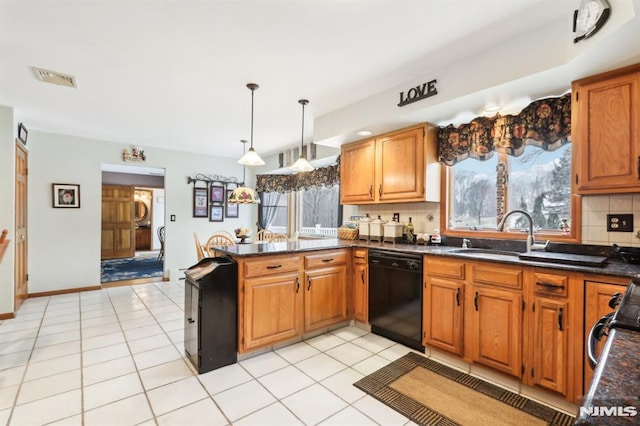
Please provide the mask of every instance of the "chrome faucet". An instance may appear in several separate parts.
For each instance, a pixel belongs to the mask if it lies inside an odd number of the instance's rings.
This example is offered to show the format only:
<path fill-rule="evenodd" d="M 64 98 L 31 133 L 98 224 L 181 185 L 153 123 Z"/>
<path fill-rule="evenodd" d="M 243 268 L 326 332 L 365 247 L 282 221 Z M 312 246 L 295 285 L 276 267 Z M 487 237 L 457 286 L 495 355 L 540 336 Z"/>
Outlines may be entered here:
<path fill-rule="evenodd" d="M 503 218 L 500 222 L 497 227 L 497 231 L 503 232 L 506 221 L 509 216 L 515 213 L 519 213 L 525 216 L 529 223 L 529 229 L 527 238 L 526 242 L 526 246 L 527 252 L 534 250 L 545 250 L 550 241 L 548 241 L 544 244 L 537 244 L 534 237 L 533 228 L 534 223 L 531 216 L 528 212 L 519 209 L 515 209 L 510 211 L 505 214 Z"/>
<path fill-rule="evenodd" d="M 462 243 L 462 248 L 470 248 L 471 244 L 470 240 L 466 238 L 463 238 Z"/>

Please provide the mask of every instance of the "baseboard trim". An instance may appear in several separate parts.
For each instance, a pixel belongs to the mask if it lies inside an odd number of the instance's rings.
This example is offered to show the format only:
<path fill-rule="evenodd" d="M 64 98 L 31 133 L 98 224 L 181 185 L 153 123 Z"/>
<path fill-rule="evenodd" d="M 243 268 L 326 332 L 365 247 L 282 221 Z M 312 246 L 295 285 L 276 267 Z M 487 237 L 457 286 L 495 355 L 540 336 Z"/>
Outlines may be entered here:
<path fill-rule="evenodd" d="M 99 286 L 90 286 L 88 287 L 84 287 L 67 289 L 50 291 L 34 293 L 29 293 L 27 298 L 43 297 L 57 295 L 73 293 L 79 292 L 100 290 L 103 287 Z"/>
<path fill-rule="evenodd" d="M 0 314 L 0 320 L 11 319 L 15 318 L 15 314 L 12 312 L 8 313 L 6 313 Z"/>
<path fill-rule="evenodd" d="M 110 282 L 102 283 L 102 288 L 106 288 L 124 286 L 140 284 L 144 284 L 151 283 L 159 281 L 169 281 L 168 278 L 162 278 L 156 277 L 158 278 L 142 278 L 127 280 Z"/>

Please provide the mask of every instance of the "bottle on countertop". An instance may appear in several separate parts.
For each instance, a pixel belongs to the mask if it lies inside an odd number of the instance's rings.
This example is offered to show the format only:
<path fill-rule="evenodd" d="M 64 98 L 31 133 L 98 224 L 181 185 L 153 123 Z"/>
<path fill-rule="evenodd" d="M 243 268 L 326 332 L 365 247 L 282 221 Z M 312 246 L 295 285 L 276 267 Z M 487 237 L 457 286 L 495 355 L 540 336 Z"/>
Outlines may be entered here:
<path fill-rule="evenodd" d="M 442 240 L 439 231 L 439 229 L 434 229 L 434 233 L 431 236 L 431 241 L 430 239 L 431 245 L 438 245 L 442 243 Z"/>
<path fill-rule="evenodd" d="M 406 228 L 407 229 L 406 236 L 407 242 L 411 244 L 415 243 L 416 238 L 415 237 L 415 231 L 414 226 L 412 222 L 412 218 L 410 216 Z"/>

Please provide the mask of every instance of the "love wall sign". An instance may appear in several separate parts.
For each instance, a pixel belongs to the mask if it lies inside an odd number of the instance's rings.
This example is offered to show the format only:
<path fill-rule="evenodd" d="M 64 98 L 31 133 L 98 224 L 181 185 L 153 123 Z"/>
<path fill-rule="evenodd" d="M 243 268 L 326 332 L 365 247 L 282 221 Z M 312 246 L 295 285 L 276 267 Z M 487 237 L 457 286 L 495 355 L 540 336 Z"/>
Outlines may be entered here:
<path fill-rule="evenodd" d="M 438 94 L 436 86 L 437 80 L 435 79 L 412 88 L 406 91 L 406 96 L 404 91 L 400 93 L 400 101 L 398 104 L 399 108 L 408 104 L 433 96 Z"/>

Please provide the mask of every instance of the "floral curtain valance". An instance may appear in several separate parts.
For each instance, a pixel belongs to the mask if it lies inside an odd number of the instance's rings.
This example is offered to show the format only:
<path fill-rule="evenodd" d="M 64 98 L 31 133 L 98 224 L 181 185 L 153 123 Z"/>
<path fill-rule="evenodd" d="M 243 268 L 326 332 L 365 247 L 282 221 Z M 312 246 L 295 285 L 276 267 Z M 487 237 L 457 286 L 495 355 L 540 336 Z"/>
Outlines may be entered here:
<path fill-rule="evenodd" d="M 552 151 L 569 142 L 571 130 L 571 93 L 559 97 L 542 99 L 532 102 L 518 114 L 502 116 L 498 114 L 493 117 L 477 117 L 469 123 L 455 127 L 451 125 L 438 128 L 438 149 L 439 161 L 450 166 L 467 158 L 486 160 L 492 157 L 495 151 L 514 156 L 518 156 L 522 154 L 527 144 L 535 145 L 545 150 Z"/>
<path fill-rule="evenodd" d="M 312 171 L 289 175 L 256 175 L 256 190 L 259 192 L 279 192 L 283 193 L 305 189 L 325 187 L 330 187 L 339 183 L 340 176 L 339 167 L 340 158 L 338 156 L 337 164 L 315 169 Z"/>

